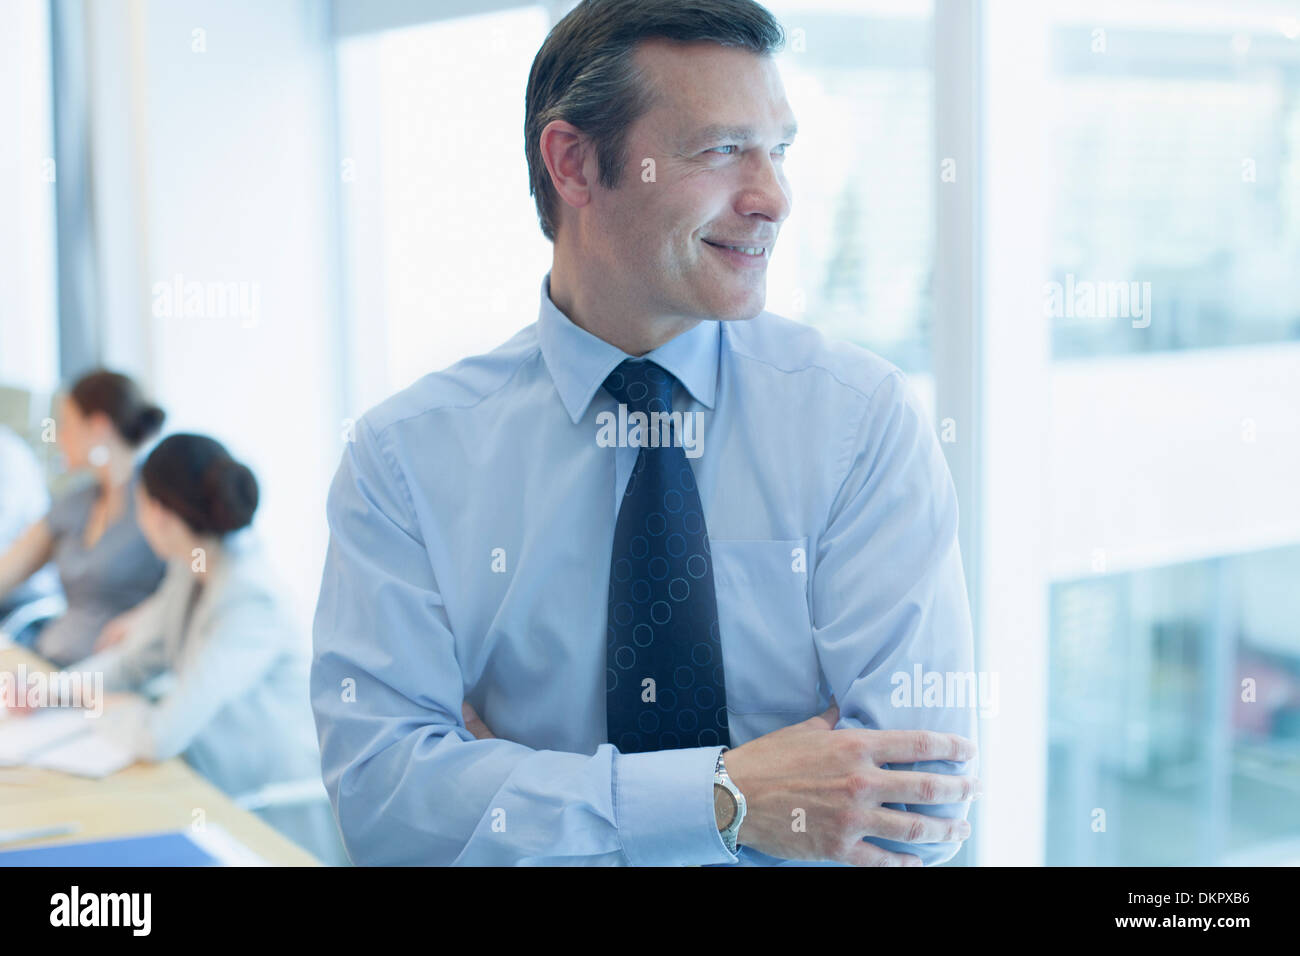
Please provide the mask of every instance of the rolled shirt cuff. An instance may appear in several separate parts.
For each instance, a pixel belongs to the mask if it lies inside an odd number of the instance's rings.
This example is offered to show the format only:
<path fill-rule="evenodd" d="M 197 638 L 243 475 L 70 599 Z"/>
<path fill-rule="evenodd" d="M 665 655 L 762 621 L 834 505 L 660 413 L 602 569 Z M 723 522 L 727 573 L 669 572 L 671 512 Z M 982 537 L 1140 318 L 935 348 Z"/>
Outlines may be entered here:
<path fill-rule="evenodd" d="M 740 858 L 728 850 L 717 827 L 713 793 L 713 774 L 722 746 L 626 754 L 614 752 L 614 795 L 617 826 L 625 852 L 632 866 L 672 866 L 738 863 Z"/>

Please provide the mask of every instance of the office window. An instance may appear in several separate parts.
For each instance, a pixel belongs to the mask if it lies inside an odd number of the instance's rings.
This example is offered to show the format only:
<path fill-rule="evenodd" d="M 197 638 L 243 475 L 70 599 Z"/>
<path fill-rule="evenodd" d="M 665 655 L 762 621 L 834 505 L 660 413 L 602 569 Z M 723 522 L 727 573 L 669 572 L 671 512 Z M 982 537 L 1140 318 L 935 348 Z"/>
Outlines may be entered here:
<path fill-rule="evenodd" d="M 1049 791 L 1048 863 L 1056 865 L 1143 865 L 1296 864 L 1300 857 L 1300 641 L 1295 628 L 1300 608 L 1293 582 L 1300 576 L 1300 547 L 1293 547 L 1059 583 L 1052 588 L 1053 644 L 1049 699 L 1052 758 Z"/>
<path fill-rule="evenodd" d="M 1300 398 L 1300 133 L 1300 45 L 1282 7 L 1264 0 L 1227 7 L 1156 3 L 1052 6 L 1048 27 L 1046 235 L 1049 268 L 1043 303 L 1052 334 L 1048 483 L 1050 715 L 1046 863 L 1093 865 L 1210 864 L 1300 860 L 1299 765 L 1293 689 L 1300 665 L 1293 601 L 1282 583 L 1300 571 L 1300 514 L 1280 477 L 1295 472 L 1293 407 Z M 1263 688 L 1257 701 L 1243 701 L 1243 680 Z"/>
<path fill-rule="evenodd" d="M 469 355 L 489 351 L 536 318 L 540 281 L 550 265 L 550 246 L 539 231 L 523 148 L 524 95 L 529 67 L 551 24 L 542 6 L 525 6 L 347 38 L 339 42 L 339 90 L 350 319 L 355 347 L 350 352 L 360 411 L 418 378 Z"/>
<path fill-rule="evenodd" d="M 1199 5 L 1129 4 L 1122 14 L 1066 3 L 1051 31 L 1051 106 L 1043 120 L 1051 124 L 1054 209 L 1050 219 L 1051 280 L 1060 284 L 1060 302 L 1045 304 L 1053 324 L 1053 353 L 1059 358 L 1240 345 L 1300 339 L 1300 48 L 1298 10 L 1270 2 L 1243 2 L 1224 7 L 1211 19 Z"/>
<path fill-rule="evenodd" d="M 787 32 L 787 48 L 779 62 L 788 97 L 800 123 L 800 135 L 785 164 L 795 198 L 771 267 L 768 309 L 803 320 L 834 336 L 872 349 L 910 373 L 930 372 L 931 276 L 934 260 L 934 191 L 939 175 L 934 163 L 932 37 L 932 2 L 808 2 L 778 2 L 770 7 Z"/>

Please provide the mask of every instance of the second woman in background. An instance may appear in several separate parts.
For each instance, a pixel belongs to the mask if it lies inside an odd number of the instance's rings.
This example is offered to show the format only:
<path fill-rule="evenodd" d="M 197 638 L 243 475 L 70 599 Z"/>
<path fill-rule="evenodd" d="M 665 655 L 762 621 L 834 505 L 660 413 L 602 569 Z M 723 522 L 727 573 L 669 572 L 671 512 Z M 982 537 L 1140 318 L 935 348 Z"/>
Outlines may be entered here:
<path fill-rule="evenodd" d="M 159 589 L 136 610 L 121 641 L 74 665 L 77 671 L 103 673 L 104 691 L 125 692 L 106 702 L 103 731 L 143 760 L 160 761 L 179 755 L 220 789 L 233 796 L 248 796 L 278 784 L 310 794 L 292 805 L 257 809 L 267 821 L 328 862 L 346 862 L 321 779 L 319 757 L 308 693 L 309 646 L 304 631 L 295 626 L 281 587 L 250 524 L 258 503 L 258 486 L 253 473 L 218 442 L 203 435 L 174 434 L 161 441 L 147 458 L 136 494 L 140 526 L 154 552 L 168 563 L 165 579 Z"/>

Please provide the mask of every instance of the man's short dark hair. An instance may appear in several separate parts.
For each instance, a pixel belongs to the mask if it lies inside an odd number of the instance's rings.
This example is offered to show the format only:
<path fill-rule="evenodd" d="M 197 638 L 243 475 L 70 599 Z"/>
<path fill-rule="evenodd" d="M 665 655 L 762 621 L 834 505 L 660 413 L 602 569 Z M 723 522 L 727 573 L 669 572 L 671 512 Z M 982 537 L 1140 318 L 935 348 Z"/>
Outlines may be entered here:
<path fill-rule="evenodd" d="M 531 194 L 535 197 L 541 228 L 547 239 L 555 241 L 559 199 L 541 155 L 540 134 L 547 124 L 558 119 L 571 123 L 589 137 L 596 148 L 601 186 L 616 189 L 626 160 L 626 137 L 630 126 L 654 105 L 654 91 L 632 57 L 637 43 L 655 37 L 684 43 L 706 41 L 770 56 L 785 45 L 784 31 L 771 13 L 753 0 L 583 0 L 551 30 L 532 63 L 526 94 L 525 135 Z"/>

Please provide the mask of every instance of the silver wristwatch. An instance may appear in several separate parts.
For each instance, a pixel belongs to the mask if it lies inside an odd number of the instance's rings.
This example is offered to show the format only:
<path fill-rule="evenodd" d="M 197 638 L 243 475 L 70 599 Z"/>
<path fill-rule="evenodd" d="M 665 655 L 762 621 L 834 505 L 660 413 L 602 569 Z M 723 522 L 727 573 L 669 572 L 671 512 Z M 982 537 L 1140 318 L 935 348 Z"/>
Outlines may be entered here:
<path fill-rule="evenodd" d="M 746 812 L 746 799 L 726 771 L 724 760 L 724 752 L 728 748 L 724 746 L 723 751 L 719 753 L 715 769 L 714 782 L 715 816 L 730 822 L 719 831 L 728 850 L 733 854 L 737 852 L 737 836 Z"/>

